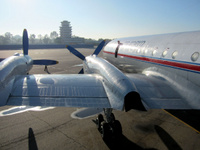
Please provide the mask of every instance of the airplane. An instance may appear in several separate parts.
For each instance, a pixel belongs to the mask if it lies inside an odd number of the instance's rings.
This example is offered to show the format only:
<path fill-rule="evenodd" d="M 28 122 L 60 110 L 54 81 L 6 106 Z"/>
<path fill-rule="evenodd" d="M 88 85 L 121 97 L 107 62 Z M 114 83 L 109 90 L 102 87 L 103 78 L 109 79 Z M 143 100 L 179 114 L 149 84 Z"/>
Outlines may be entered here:
<path fill-rule="evenodd" d="M 10 57 L 4 60 L 0 63 L 0 93 L 1 99 L 0 106 L 8 105 L 21 106 L 42 106 L 65 107 L 104 108 L 105 119 L 100 113 L 95 121 L 104 141 L 112 136 L 120 136 L 122 133 L 122 128 L 120 122 L 116 120 L 112 110 L 128 111 L 132 109 L 143 111 L 150 109 L 170 109 L 174 110 L 181 109 L 190 109 L 200 110 L 200 99 L 198 95 L 200 91 L 198 77 L 200 69 L 199 66 L 199 47 L 200 31 L 192 32 L 150 36 L 145 36 L 141 37 L 116 39 L 110 42 L 104 47 L 105 41 L 101 42 L 92 55 L 86 57 L 69 45 L 65 46 L 69 51 L 78 57 L 83 61 L 83 68 L 78 74 L 70 75 L 55 75 L 51 74 L 33 75 L 27 74 L 34 62 L 28 55 L 28 35 L 26 30 L 24 30 L 23 37 L 23 46 L 24 54 Z M 104 48 L 103 52 L 105 59 L 98 57 L 99 52 Z M 48 59 L 47 63 L 35 63 L 46 65 L 56 62 Z M 129 74 L 125 74 L 121 70 L 129 71 Z"/>
<path fill-rule="evenodd" d="M 128 77 L 136 87 L 141 97 L 142 101 L 146 108 L 151 108 L 178 109 L 200 109 L 200 99 L 199 95 L 200 91 L 200 61 L 199 57 L 200 53 L 200 31 L 196 31 L 192 32 L 187 32 L 168 34 L 160 35 L 144 36 L 128 38 L 117 39 L 112 41 L 106 45 L 103 52 L 104 54 L 104 58 L 122 70 L 126 71 L 133 74 L 127 74 Z M 119 50 L 116 49 L 120 46 Z"/>

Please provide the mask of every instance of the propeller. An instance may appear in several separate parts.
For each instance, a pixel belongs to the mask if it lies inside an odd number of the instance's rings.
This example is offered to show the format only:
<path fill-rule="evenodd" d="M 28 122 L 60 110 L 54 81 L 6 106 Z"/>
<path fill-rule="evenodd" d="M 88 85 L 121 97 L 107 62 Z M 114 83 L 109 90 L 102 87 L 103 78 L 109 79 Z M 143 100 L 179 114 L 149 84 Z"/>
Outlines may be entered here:
<path fill-rule="evenodd" d="M 85 60 L 85 56 L 78 51 L 74 48 L 68 45 L 66 45 L 66 47 L 69 51 L 82 60 Z"/>
<path fill-rule="evenodd" d="M 23 32 L 23 39 L 22 37 L 23 43 L 23 47 L 22 45 L 23 49 L 23 53 L 24 55 L 28 55 L 28 49 L 29 45 L 28 34 L 26 29 L 24 29 Z M 0 62 L 4 60 L 6 58 L 0 58 Z"/>
<path fill-rule="evenodd" d="M 85 56 L 78 51 L 74 48 L 68 45 L 66 45 L 66 48 L 72 53 L 79 58 L 84 61 L 85 60 Z M 93 54 L 94 55 L 96 55 L 97 56 L 100 52 L 104 46 L 106 41 L 107 40 L 103 40 L 98 46 L 95 50 Z M 83 67 L 80 72 L 79 73 L 79 74 L 83 74 L 84 72 Z"/>
<path fill-rule="evenodd" d="M 98 55 L 104 46 L 106 41 L 107 40 L 103 40 L 98 46 L 95 50 L 93 54 Z"/>
<path fill-rule="evenodd" d="M 23 53 L 24 55 L 28 55 L 28 49 L 29 45 L 28 34 L 26 29 L 24 29 L 23 34 Z"/>
<path fill-rule="evenodd" d="M 82 60 L 85 60 L 85 56 L 78 51 L 74 48 L 72 46 L 66 45 L 66 47 L 69 51 Z M 95 50 L 93 54 L 98 55 L 104 46 L 105 44 L 105 40 L 103 40 L 98 46 Z"/>
<path fill-rule="evenodd" d="M 51 60 L 43 59 L 41 60 L 33 60 L 33 64 L 36 65 L 45 65 L 45 67 L 44 72 L 45 70 L 48 74 L 49 72 L 47 66 L 49 65 L 53 65 L 58 64 L 58 61 L 54 60 Z M 28 55 L 29 44 L 28 33 L 26 29 L 24 29 L 23 34 L 23 53 L 24 55 Z"/>

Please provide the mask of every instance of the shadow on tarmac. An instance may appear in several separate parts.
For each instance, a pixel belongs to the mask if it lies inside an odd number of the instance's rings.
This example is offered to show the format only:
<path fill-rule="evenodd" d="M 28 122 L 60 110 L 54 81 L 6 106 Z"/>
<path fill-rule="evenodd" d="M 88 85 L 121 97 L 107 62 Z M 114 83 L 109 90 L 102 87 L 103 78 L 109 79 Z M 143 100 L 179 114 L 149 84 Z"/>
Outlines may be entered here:
<path fill-rule="evenodd" d="M 32 129 L 33 128 L 29 128 L 28 139 L 28 144 L 29 150 L 38 150 L 37 144 L 35 138 L 34 133 Z"/>
<path fill-rule="evenodd" d="M 134 143 L 128 139 L 122 134 L 120 137 L 112 137 L 105 141 L 104 139 L 104 141 L 106 145 L 107 145 L 110 150 L 119 150 L 124 149 L 128 150 L 132 149 L 137 150 L 157 150 L 154 148 L 146 148 L 148 149 L 143 148 L 140 146 Z M 165 130 L 159 126 L 155 125 L 154 128 L 156 131 L 158 135 L 167 148 L 171 150 L 182 150 L 182 149 L 179 145 Z"/>
<path fill-rule="evenodd" d="M 134 150 L 132 149 L 137 150 L 157 150 L 153 148 L 145 149 L 134 143 L 128 139 L 122 134 L 120 137 L 112 137 L 105 141 L 104 139 L 104 141 L 106 145 L 107 145 L 110 150 L 120 150 L 124 149 L 129 150 Z"/>
<path fill-rule="evenodd" d="M 172 115 L 174 117 L 179 119 L 188 125 L 192 127 L 196 130 L 197 130 L 196 133 L 198 130 L 198 134 L 200 130 L 200 110 L 167 110 L 166 108 L 166 111 Z"/>
<path fill-rule="evenodd" d="M 182 149 L 178 144 L 165 130 L 159 126 L 155 125 L 154 127 L 158 135 L 165 145 L 169 150 L 182 150 Z"/>

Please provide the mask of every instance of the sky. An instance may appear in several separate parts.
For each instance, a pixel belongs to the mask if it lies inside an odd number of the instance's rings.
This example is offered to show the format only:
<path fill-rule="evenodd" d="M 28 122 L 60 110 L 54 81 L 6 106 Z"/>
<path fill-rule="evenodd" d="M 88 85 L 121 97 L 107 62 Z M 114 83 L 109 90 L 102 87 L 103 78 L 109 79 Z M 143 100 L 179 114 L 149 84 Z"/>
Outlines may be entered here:
<path fill-rule="evenodd" d="M 179 32 L 200 30 L 200 0 L 0 0 L 0 35 L 4 35 L 7 31 L 15 35 L 22 35 L 23 29 L 26 28 L 29 34 L 43 35 L 48 34 L 53 31 L 59 32 L 59 28 L 63 20 L 71 21 L 72 31 L 72 35 L 88 38 L 97 39 L 101 38 L 106 39 L 112 39 L 116 38 L 157 34 Z"/>

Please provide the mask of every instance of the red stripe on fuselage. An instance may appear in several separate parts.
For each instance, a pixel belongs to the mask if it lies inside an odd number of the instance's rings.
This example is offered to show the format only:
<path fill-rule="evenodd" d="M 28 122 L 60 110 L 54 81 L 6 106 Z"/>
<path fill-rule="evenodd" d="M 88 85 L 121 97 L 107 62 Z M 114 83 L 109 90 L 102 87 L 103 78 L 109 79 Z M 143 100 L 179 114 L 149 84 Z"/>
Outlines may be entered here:
<path fill-rule="evenodd" d="M 159 59 L 149 58 L 147 57 L 135 56 L 123 54 L 119 54 L 118 52 L 118 56 L 122 56 L 124 57 L 131 58 L 143 61 L 154 63 L 164 65 L 175 67 L 182 68 L 180 69 L 185 69 L 189 70 L 196 71 L 200 72 L 200 66 L 198 66 L 196 65 L 183 63 L 171 61 Z M 116 53 L 105 51 L 102 52 L 114 55 Z"/>

